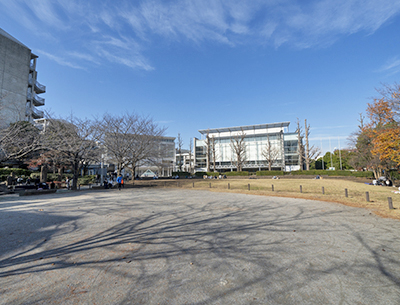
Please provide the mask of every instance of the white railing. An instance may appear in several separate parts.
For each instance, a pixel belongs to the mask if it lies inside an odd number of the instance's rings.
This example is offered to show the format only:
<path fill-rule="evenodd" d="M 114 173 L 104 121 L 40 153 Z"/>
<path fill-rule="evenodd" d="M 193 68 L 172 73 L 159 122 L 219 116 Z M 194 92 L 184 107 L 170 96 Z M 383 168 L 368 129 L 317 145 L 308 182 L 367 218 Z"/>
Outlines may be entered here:
<path fill-rule="evenodd" d="M 41 91 L 45 92 L 46 90 L 46 86 L 45 86 L 41 84 L 36 80 L 35 82 L 35 86 L 41 90 Z"/>
<path fill-rule="evenodd" d="M 45 103 L 45 99 L 41 97 L 40 98 L 37 94 L 29 92 L 28 91 L 27 97 L 28 99 L 32 99 L 34 102 L 33 104 L 36 106 L 43 106 Z"/>
<path fill-rule="evenodd" d="M 33 107 L 32 108 L 32 115 L 36 118 L 43 118 L 44 116 L 44 112 L 37 109 Z"/>

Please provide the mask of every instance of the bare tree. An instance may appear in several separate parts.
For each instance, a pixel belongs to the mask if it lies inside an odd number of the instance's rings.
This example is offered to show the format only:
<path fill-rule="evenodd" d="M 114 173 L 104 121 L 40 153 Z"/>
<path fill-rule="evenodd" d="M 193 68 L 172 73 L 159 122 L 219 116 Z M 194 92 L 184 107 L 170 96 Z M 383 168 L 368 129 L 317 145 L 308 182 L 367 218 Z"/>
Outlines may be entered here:
<path fill-rule="evenodd" d="M 193 158 L 193 143 L 192 139 L 190 139 L 189 144 L 189 173 L 192 173 L 193 171 L 192 156 Z"/>
<path fill-rule="evenodd" d="M 42 136 L 38 128 L 37 128 L 31 123 L 24 121 L 13 123 L 6 128 L 0 130 L 0 161 L 3 162 L 9 160 L 22 160 L 31 157 L 33 153 L 38 151 L 42 148 L 41 144 L 41 140 Z"/>
<path fill-rule="evenodd" d="M 182 163 L 183 159 L 182 154 L 183 140 L 180 135 L 180 133 L 178 133 L 177 141 L 176 146 L 177 144 L 177 153 L 179 157 L 178 158 L 178 165 L 179 171 L 182 171 Z"/>
<path fill-rule="evenodd" d="M 307 125 L 307 120 L 305 120 L 305 156 L 306 170 L 309 170 L 310 168 L 310 162 L 320 153 L 320 149 L 319 148 L 314 146 L 314 145 L 310 147 L 309 143 L 310 125 Z"/>
<path fill-rule="evenodd" d="M 217 155 L 216 144 L 216 140 L 214 136 L 213 135 L 210 139 L 210 147 L 211 157 L 213 164 L 213 171 L 216 172 L 216 160 L 218 156 Z"/>
<path fill-rule="evenodd" d="M 57 119 L 50 117 L 48 119 L 48 125 L 46 126 L 46 130 L 43 134 L 43 147 L 45 150 L 54 152 L 59 154 L 65 164 L 68 164 L 72 171 L 73 175 L 73 180 L 72 189 L 77 190 L 77 182 L 80 171 L 86 162 L 87 163 L 98 161 L 100 153 L 98 144 L 101 137 L 101 130 L 98 129 L 98 125 L 93 121 L 88 119 L 79 119 L 72 115 L 66 119 Z"/>
<path fill-rule="evenodd" d="M 211 150 L 211 146 L 210 139 L 209 130 L 208 128 L 206 135 L 205 141 L 206 155 L 206 171 L 209 172 L 210 172 L 210 168 Z"/>
<path fill-rule="evenodd" d="M 388 101 L 391 107 L 395 113 L 398 121 L 399 119 L 400 121 L 400 83 L 394 83 L 393 85 L 383 84 L 383 88 L 379 88 L 375 90 L 378 92 L 386 101 Z"/>
<path fill-rule="evenodd" d="M 247 159 L 246 152 L 247 144 L 246 146 L 245 139 L 246 135 L 242 128 L 240 133 L 231 138 L 231 148 L 234 153 L 236 158 L 235 162 L 237 169 L 237 171 L 242 171 L 246 160 Z"/>
<path fill-rule="evenodd" d="M 267 142 L 265 147 L 262 153 L 263 156 L 266 160 L 268 164 L 269 172 L 270 170 L 271 172 L 273 163 L 278 159 L 280 155 L 280 151 L 278 147 L 274 146 L 271 144 L 269 135 L 267 132 Z"/>
<path fill-rule="evenodd" d="M 297 127 L 296 131 L 298 140 L 298 148 L 297 153 L 298 151 L 299 162 L 300 170 L 303 170 L 304 160 L 304 152 L 303 137 L 304 137 L 302 129 L 300 125 L 299 119 L 297 119 Z"/>
<path fill-rule="evenodd" d="M 160 127 L 150 118 L 127 113 L 127 114 L 116 116 L 105 114 L 100 122 L 100 126 L 102 126 L 103 134 L 102 144 L 106 153 L 112 161 L 116 163 L 118 175 L 125 167 L 129 167 L 135 177 L 136 169 L 140 161 L 155 162 L 157 158 L 160 158 L 160 151 L 159 149 L 160 137 L 164 135 L 165 129 Z"/>
<path fill-rule="evenodd" d="M 161 143 L 162 141 L 162 137 L 165 133 L 165 129 L 158 126 L 153 120 L 148 118 L 142 119 L 140 124 L 142 127 L 138 129 L 139 134 L 134 135 L 136 139 L 134 145 L 129 154 L 128 157 L 129 162 L 128 165 L 132 172 L 132 175 L 135 176 L 137 167 L 140 163 L 144 162 L 158 166 L 163 166 L 162 161 L 165 157 L 168 157 L 168 151 L 162 147 Z"/>

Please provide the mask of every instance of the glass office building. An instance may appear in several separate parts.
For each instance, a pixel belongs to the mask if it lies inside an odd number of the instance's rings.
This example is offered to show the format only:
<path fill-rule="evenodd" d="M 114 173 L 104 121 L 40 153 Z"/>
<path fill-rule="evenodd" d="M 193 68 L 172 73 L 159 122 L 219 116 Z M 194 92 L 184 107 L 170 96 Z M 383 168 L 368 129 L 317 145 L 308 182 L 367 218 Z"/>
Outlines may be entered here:
<path fill-rule="evenodd" d="M 233 143 L 236 137 L 244 136 L 246 160 L 244 163 L 243 170 L 253 172 L 261 170 L 268 170 L 269 165 L 263 154 L 268 148 L 268 140 L 270 144 L 270 149 L 274 151 L 276 156 L 272 165 L 272 170 L 281 170 L 288 171 L 299 170 L 298 141 L 297 133 L 288 131 L 290 122 L 281 122 L 279 123 L 264 124 L 199 130 L 202 136 L 201 139 L 194 138 L 195 171 L 206 171 L 208 166 L 212 172 L 214 169 L 214 161 L 212 149 L 207 149 L 207 137 L 213 140 L 209 140 L 211 148 L 214 142 L 215 150 L 215 170 L 219 172 L 235 171 L 237 167 L 235 150 L 233 148 Z M 211 154 L 207 158 L 207 151 Z"/>

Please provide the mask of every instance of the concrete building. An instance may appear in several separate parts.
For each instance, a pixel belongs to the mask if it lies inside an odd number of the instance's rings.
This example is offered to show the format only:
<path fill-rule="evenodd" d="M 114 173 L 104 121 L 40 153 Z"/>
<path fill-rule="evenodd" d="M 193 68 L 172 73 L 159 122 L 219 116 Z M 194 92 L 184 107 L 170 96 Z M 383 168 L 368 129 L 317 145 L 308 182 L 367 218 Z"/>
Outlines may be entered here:
<path fill-rule="evenodd" d="M 214 169 L 212 154 L 209 149 L 209 156 L 207 156 L 207 138 L 214 139 L 215 147 L 215 155 L 216 159 L 215 170 L 219 172 L 236 171 L 236 156 L 232 146 L 232 142 L 236 136 L 244 135 L 244 141 L 246 148 L 246 160 L 244 164 L 243 170 L 253 172 L 261 170 L 268 170 L 268 163 L 263 155 L 263 151 L 265 151 L 269 140 L 271 149 L 275 151 L 277 155 L 272 166 L 272 170 L 279 170 L 290 171 L 299 170 L 298 144 L 297 133 L 292 133 L 288 132 L 290 122 L 282 122 L 277 123 L 232 127 L 198 130 L 202 135 L 201 139 L 194 138 L 194 146 L 195 172 L 206 171 L 208 166 L 212 172 Z"/>
<path fill-rule="evenodd" d="M 45 105 L 45 99 L 38 95 L 46 92 L 46 87 L 37 81 L 37 73 L 36 68 L 38 56 L 32 53 L 30 49 L 2 29 L 0 27 L 0 109 L 1 127 L 7 126 L 9 123 L 23 120 L 33 122 L 34 119 L 44 118 L 44 112 L 36 108 Z"/>
<path fill-rule="evenodd" d="M 175 155 L 175 137 L 157 137 L 155 150 L 151 157 L 145 159 L 136 164 L 135 172 L 138 177 L 153 177 L 153 175 L 160 177 L 171 177 L 174 169 L 176 156 Z M 89 168 L 89 174 L 104 175 L 102 176 L 116 174 L 117 170 L 117 167 L 111 155 L 105 150 L 102 156 L 102 162 L 99 164 L 91 164 Z M 133 169 L 126 167 L 122 172 L 123 176 L 131 175 Z"/>
<path fill-rule="evenodd" d="M 189 150 L 183 149 L 182 150 L 180 154 L 177 150 L 176 152 L 176 156 L 175 171 L 178 172 L 193 172 L 194 168 L 194 156 L 193 151 L 191 154 Z"/>

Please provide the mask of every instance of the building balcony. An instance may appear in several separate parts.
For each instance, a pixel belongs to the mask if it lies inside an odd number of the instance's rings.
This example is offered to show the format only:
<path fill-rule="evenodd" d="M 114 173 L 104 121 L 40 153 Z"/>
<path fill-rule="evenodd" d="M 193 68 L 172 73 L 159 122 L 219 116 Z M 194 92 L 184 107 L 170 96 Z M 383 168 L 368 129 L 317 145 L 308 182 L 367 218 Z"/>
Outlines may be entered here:
<path fill-rule="evenodd" d="M 31 100 L 34 106 L 44 106 L 45 102 L 45 99 L 40 97 L 36 94 L 34 93 L 28 92 L 27 97 L 30 101 Z"/>
<path fill-rule="evenodd" d="M 46 91 L 46 86 L 43 85 L 38 82 L 38 81 L 31 78 L 30 80 L 29 78 L 29 84 L 30 86 L 34 86 L 34 90 L 35 92 L 40 94 L 41 93 L 45 93 Z"/>
<path fill-rule="evenodd" d="M 33 119 L 40 119 L 44 117 L 44 112 L 39 110 L 34 107 L 32 107 L 32 109 L 28 112 L 30 112 L 29 115 L 31 115 Z"/>

